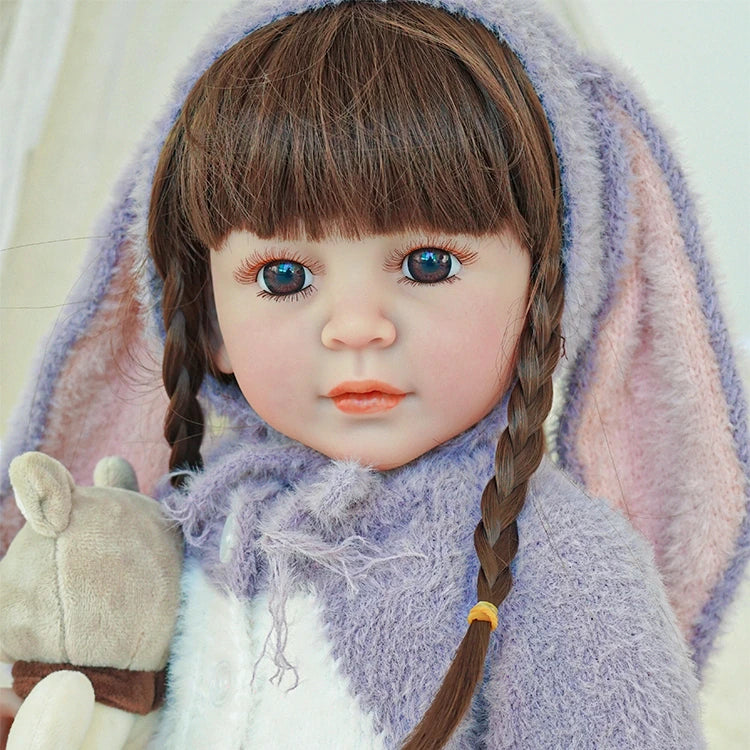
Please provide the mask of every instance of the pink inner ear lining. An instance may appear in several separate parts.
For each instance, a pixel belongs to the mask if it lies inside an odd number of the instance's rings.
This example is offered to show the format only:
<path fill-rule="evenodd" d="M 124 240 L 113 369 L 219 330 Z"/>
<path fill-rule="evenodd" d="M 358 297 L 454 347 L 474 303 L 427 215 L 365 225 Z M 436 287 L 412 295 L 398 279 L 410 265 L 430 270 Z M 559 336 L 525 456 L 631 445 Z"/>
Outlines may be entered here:
<path fill-rule="evenodd" d="M 632 157 L 631 230 L 626 242 L 626 257 L 617 298 L 600 330 L 595 381 L 590 386 L 582 412 L 578 449 L 587 485 L 593 493 L 609 498 L 651 542 L 681 628 L 686 637 L 733 552 L 744 513 L 744 477 L 736 455 L 718 365 L 709 340 L 693 270 L 685 251 L 671 196 L 643 138 L 621 114 L 620 119 Z"/>
<path fill-rule="evenodd" d="M 162 435 L 162 421 L 168 404 L 159 376 L 159 358 L 150 351 L 145 339 L 143 316 L 135 302 L 124 307 L 124 300 L 134 301 L 133 252 L 127 247 L 121 249 L 122 257 L 111 285 L 84 337 L 76 343 L 60 375 L 52 400 L 45 435 L 39 450 L 50 452 L 68 468 L 78 484 L 91 485 L 95 464 L 105 455 L 120 455 L 134 466 L 142 492 L 152 494 L 155 483 L 168 469 L 169 448 Z"/>

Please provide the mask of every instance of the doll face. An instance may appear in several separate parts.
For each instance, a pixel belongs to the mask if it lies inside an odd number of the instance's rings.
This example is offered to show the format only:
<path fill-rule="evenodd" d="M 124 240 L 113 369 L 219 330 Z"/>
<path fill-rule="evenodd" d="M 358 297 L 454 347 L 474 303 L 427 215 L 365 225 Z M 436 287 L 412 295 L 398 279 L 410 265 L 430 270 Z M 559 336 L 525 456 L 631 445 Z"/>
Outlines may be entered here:
<path fill-rule="evenodd" d="M 211 253 L 211 272 L 221 340 L 214 357 L 220 371 L 234 374 L 244 396 L 260 417 L 280 432 L 332 458 L 354 459 L 382 470 L 403 465 L 472 426 L 492 410 L 510 383 L 516 344 L 522 328 L 528 292 L 530 257 L 509 233 L 482 236 L 403 234 L 369 235 L 355 241 L 333 235 L 321 241 L 262 239 L 247 231 L 233 231 L 221 247 Z"/>

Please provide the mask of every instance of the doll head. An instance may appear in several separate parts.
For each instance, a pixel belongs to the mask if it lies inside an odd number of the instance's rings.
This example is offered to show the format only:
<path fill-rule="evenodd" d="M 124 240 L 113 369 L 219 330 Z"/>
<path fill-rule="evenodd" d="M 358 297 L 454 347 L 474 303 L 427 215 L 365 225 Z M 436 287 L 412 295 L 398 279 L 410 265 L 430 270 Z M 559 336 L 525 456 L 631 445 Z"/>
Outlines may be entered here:
<path fill-rule="evenodd" d="M 171 468 L 199 466 L 203 419 L 196 395 L 206 372 L 227 380 L 235 370 L 244 394 L 252 389 L 252 375 L 243 383 L 226 331 L 221 282 L 230 276 L 256 284 L 271 260 L 287 263 L 271 270 L 285 275 L 293 295 L 305 291 L 305 270 L 333 246 L 348 246 L 367 255 L 369 243 L 407 243 L 396 261 L 384 254 L 392 272 L 415 257 L 410 248 L 455 252 L 425 258 L 436 267 L 457 258 L 470 268 L 472 252 L 505 252 L 522 274 L 511 311 L 498 302 L 499 340 L 476 342 L 490 352 L 493 369 L 499 353 L 504 359 L 492 376 L 495 402 L 509 386 L 508 427 L 498 442 L 496 470 L 482 497 L 482 518 L 475 535 L 479 563 L 478 598 L 499 605 L 510 589 L 509 563 L 518 547 L 515 520 L 524 503 L 527 482 L 545 452 L 542 426 L 552 404 L 552 375 L 559 356 L 563 296 L 559 184 L 555 151 L 543 109 L 516 56 L 482 25 L 421 4 L 361 2 L 323 8 L 279 20 L 253 32 L 218 58 L 192 89 L 162 151 L 154 182 L 149 223 L 149 240 L 155 263 L 164 281 L 163 308 L 166 334 L 163 375 L 170 402 L 164 430 L 172 449 Z M 490 624 L 475 620 L 470 626 L 440 693 L 414 735 L 414 747 L 446 740 L 469 705 L 489 641 Z M 485 415 L 493 403 L 487 403 L 468 421 L 439 436 L 445 441 Z M 384 469 L 410 460 L 432 447 L 424 444 L 401 461 L 383 462 Z M 285 248 L 269 260 L 264 254 L 268 242 Z M 271 308 L 308 303 L 262 300 Z M 217 324 L 211 280 L 213 266 L 219 315 Z M 469 245 L 469 252 L 452 247 L 457 236 Z M 301 247 L 315 251 L 310 262 L 297 251 Z M 254 261 L 244 268 L 241 261 L 260 248 Z M 222 267 L 239 247 L 238 262 Z M 320 451 L 322 447 L 287 431 Z M 378 332 L 384 342 L 393 332 Z M 502 274 L 501 264 L 487 273 Z"/>
<path fill-rule="evenodd" d="M 166 431 L 173 449 L 172 468 L 198 463 L 202 419 L 195 395 L 205 372 L 235 369 L 217 361 L 217 327 L 213 318 L 210 263 L 231 254 L 223 249 L 229 237 L 245 231 L 257 239 L 286 241 L 293 249 L 334 236 L 356 242 L 369 235 L 408 235 L 393 240 L 396 247 L 416 238 L 464 235 L 473 246 L 485 235 L 502 236 L 504 246 L 515 245 L 534 269 L 530 282 L 537 283 L 542 262 L 559 263 L 558 190 L 554 154 L 543 111 L 519 63 L 484 27 L 420 5 L 357 3 L 292 16 L 255 31 L 220 57 L 195 85 L 164 148 L 155 181 L 150 224 L 150 239 L 158 269 L 165 279 L 164 306 L 167 340 L 163 373 L 172 402 Z M 507 364 L 513 361 L 520 325 L 507 335 L 474 347 Z M 433 446 L 434 442 L 390 465 L 402 464 Z M 457 425 L 454 435 L 485 416 L 486 409 L 471 422 Z M 510 379 L 505 371 L 499 379 L 503 391 Z M 259 348 L 254 359 L 269 367 Z M 372 60 L 382 61 L 373 77 Z M 522 319 L 525 309 L 515 310 L 514 319 Z"/>

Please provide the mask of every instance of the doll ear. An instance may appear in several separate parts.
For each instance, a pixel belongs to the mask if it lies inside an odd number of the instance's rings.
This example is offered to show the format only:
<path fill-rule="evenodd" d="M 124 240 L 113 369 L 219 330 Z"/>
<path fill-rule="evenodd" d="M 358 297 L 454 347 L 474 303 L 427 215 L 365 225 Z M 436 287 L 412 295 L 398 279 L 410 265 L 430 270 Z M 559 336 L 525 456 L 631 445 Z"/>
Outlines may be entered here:
<path fill-rule="evenodd" d="M 209 312 L 208 319 L 208 325 L 209 329 L 208 336 L 212 363 L 215 371 L 227 375 L 231 375 L 234 371 L 224 340 L 221 330 L 216 309 L 212 286 L 209 290 L 208 308 Z"/>
<path fill-rule="evenodd" d="M 29 452 L 15 458 L 11 463 L 9 469 L 10 480 L 15 492 L 16 503 L 29 524 L 39 534 L 49 537 L 56 537 L 68 526 L 72 505 L 72 493 L 75 486 L 71 475 L 61 463 L 43 453 Z"/>
<path fill-rule="evenodd" d="M 560 460 L 580 478 L 592 494 L 608 498 L 648 538 L 683 633 L 691 641 L 699 667 L 712 642 L 721 611 L 731 597 L 739 576 L 735 564 L 745 543 L 740 535 L 746 516 L 748 471 L 743 397 L 691 203 L 681 174 L 659 133 L 632 98 L 619 101 L 607 91 L 601 101 L 608 130 L 601 135 L 618 175 L 610 180 L 621 192 L 610 197 L 609 289 L 595 327 L 593 340 L 578 362 L 578 382 L 571 382 L 558 436 Z"/>
<path fill-rule="evenodd" d="M 223 338 L 219 332 L 212 338 L 212 359 L 214 366 L 218 372 L 228 375 L 232 374 L 234 370 L 225 344 Z"/>

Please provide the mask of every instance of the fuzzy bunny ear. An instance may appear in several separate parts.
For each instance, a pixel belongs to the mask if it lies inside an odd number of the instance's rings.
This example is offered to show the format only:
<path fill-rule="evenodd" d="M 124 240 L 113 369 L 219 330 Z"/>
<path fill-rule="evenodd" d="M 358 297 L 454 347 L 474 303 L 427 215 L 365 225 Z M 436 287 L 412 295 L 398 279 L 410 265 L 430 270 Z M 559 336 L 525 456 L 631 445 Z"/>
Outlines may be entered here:
<path fill-rule="evenodd" d="M 558 432 L 558 452 L 564 465 L 575 473 L 592 493 L 610 499 L 651 542 L 673 606 L 685 635 L 692 641 L 698 666 L 702 666 L 723 609 L 737 584 L 742 560 L 747 556 L 748 438 L 743 396 L 691 202 L 681 174 L 658 130 L 632 96 L 608 76 L 603 76 L 595 93 L 607 194 L 609 256 L 604 261 L 610 285 L 587 349 L 580 353 Z"/>
<path fill-rule="evenodd" d="M 161 383 L 158 335 L 153 332 L 156 315 L 151 307 L 142 304 L 138 281 L 141 275 L 137 251 L 127 236 L 132 220 L 132 195 L 127 191 L 108 217 L 108 222 L 89 252 L 80 281 L 70 296 L 76 301 L 60 317 L 42 349 L 26 393 L 18 405 L 4 447 L 7 458 L 31 450 L 43 451 L 60 459 L 80 485 L 89 485 L 97 461 L 106 454 L 121 454 L 134 466 L 144 491 L 149 495 L 167 466 L 169 450 L 161 430 L 167 402 Z M 22 523 L 14 505 L 3 470 L 0 509 L 0 555 L 5 550 Z"/>
<path fill-rule="evenodd" d="M 68 527 L 72 505 L 72 494 L 75 486 L 71 475 L 60 462 L 42 453 L 29 452 L 15 458 L 11 463 L 9 469 L 10 478 L 15 494 L 16 503 L 27 521 L 36 532 L 46 537 L 56 537 Z"/>

